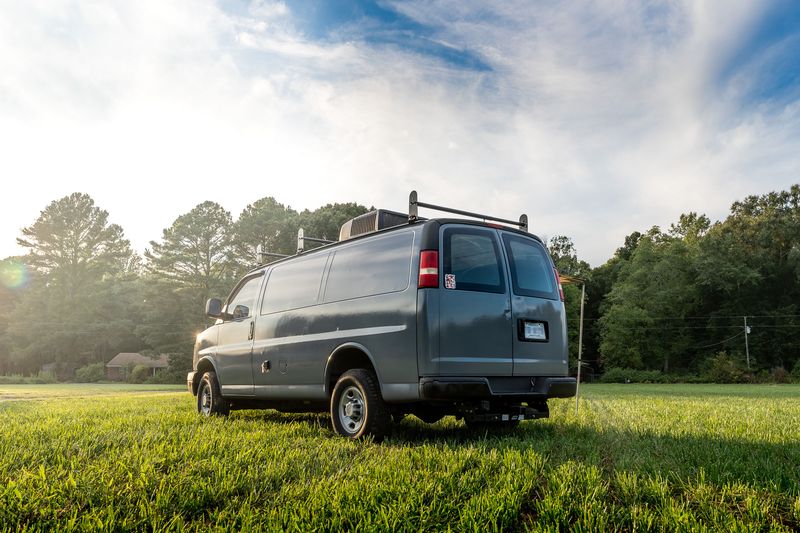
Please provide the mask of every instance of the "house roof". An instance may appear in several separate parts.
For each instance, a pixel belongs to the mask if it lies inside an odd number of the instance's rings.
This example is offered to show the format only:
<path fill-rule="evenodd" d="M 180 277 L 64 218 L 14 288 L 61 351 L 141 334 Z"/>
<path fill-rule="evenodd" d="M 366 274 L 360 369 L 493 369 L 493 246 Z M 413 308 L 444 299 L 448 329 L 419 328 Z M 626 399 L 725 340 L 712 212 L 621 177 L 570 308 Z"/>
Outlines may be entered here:
<path fill-rule="evenodd" d="M 157 359 L 136 353 L 123 352 L 118 354 L 110 361 L 106 365 L 106 367 L 126 367 L 132 365 L 143 365 L 152 368 L 164 368 L 168 367 L 167 354 L 160 354 Z"/>

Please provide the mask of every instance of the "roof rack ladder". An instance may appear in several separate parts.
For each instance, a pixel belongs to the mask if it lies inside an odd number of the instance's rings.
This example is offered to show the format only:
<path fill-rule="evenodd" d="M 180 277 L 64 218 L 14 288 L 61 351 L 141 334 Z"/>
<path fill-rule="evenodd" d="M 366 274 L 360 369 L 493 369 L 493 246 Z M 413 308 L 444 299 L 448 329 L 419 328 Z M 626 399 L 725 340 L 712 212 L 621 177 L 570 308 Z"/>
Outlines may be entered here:
<path fill-rule="evenodd" d="M 297 247 L 297 254 L 303 254 L 305 247 L 305 242 L 307 241 L 315 243 L 326 244 L 331 244 L 339 241 L 308 237 L 304 236 L 304 232 L 303 228 L 298 228 Z"/>
<path fill-rule="evenodd" d="M 483 219 L 484 221 L 489 220 L 517 226 L 524 231 L 528 231 L 528 218 L 526 214 L 522 214 L 518 221 L 514 221 L 477 213 L 431 204 L 425 203 L 418 201 L 418 196 L 416 191 L 411 191 L 409 198 L 409 215 L 408 213 L 409 222 L 415 222 L 418 218 L 418 207 L 422 207 L 435 210 L 452 213 L 475 218 Z"/>
<path fill-rule="evenodd" d="M 256 249 L 257 259 L 258 265 L 262 265 L 267 263 L 267 257 L 285 258 L 290 256 L 286 254 L 267 252 L 264 248 L 263 244 L 259 244 Z"/>

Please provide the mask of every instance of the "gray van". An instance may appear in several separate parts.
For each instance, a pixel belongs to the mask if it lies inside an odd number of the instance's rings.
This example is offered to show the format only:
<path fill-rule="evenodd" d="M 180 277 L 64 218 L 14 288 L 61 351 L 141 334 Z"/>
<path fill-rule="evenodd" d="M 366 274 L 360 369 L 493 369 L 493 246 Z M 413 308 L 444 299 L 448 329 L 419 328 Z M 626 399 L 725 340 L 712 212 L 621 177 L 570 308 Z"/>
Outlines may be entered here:
<path fill-rule="evenodd" d="M 577 381 L 568 375 L 567 333 L 563 297 L 557 271 L 541 240 L 527 231 L 527 216 L 512 221 L 421 202 L 412 191 L 407 215 L 380 209 L 344 223 L 339 241 L 303 252 L 302 238 L 299 253 L 255 268 L 236 285 L 226 300 L 209 299 L 205 313 L 217 322 L 197 336 L 188 387 L 197 398 L 197 410 L 204 415 L 226 415 L 231 409 L 270 408 L 285 412 L 330 411 L 334 430 L 345 437 L 382 439 L 393 421 L 411 413 L 428 423 L 453 414 L 472 426 L 483 428 L 513 426 L 521 420 L 548 417 L 547 399 L 574 396 Z M 417 217 L 418 206 L 483 220 Z"/>

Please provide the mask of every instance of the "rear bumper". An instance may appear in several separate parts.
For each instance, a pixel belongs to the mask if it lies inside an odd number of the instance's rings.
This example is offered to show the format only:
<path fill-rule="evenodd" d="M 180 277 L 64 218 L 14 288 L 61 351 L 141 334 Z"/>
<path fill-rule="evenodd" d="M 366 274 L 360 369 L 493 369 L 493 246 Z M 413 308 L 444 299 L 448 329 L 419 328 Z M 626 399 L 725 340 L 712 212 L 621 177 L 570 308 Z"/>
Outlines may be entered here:
<path fill-rule="evenodd" d="M 566 398 L 575 396 L 576 386 L 576 379 L 572 377 L 497 377 L 493 378 L 481 377 L 426 377 L 420 379 L 420 398 L 428 400 L 454 400 L 499 399 L 521 401 L 539 401 L 551 398 Z"/>

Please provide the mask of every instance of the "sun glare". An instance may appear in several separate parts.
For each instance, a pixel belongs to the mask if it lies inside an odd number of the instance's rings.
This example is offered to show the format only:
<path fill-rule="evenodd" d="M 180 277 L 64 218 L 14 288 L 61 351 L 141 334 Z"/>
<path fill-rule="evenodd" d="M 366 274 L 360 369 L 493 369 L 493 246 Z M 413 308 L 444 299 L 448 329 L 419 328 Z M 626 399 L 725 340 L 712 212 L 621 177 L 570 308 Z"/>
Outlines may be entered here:
<path fill-rule="evenodd" d="M 12 261 L 0 262 L 0 284 L 11 289 L 17 289 L 25 287 L 29 279 L 27 268 L 24 264 Z"/>

